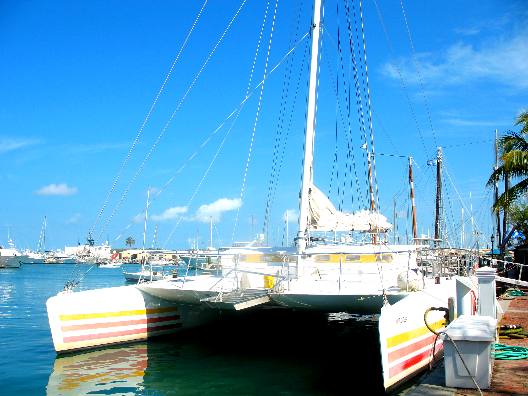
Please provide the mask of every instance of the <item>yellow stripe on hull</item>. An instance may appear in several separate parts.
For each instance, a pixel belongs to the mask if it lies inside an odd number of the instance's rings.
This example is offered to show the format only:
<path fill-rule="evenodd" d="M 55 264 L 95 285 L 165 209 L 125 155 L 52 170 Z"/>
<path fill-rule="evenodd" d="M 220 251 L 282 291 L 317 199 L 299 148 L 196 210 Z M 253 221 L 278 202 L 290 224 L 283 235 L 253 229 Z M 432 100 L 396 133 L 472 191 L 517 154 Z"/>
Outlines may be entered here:
<path fill-rule="evenodd" d="M 95 313 L 77 314 L 68 314 L 60 315 L 59 317 L 61 321 L 70 321 L 88 319 L 103 318 L 114 317 L 131 316 L 151 314 L 177 311 L 177 307 L 164 307 L 162 308 L 143 309 L 135 310 L 131 310 L 123 311 Z"/>
<path fill-rule="evenodd" d="M 387 348 L 390 349 L 395 347 L 401 344 L 411 340 L 422 336 L 431 332 L 426 326 L 408 331 L 391 337 L 387 339 Z M 445 325 L 445 321 L 446 320 L 442 319 L 430 325 L 435 331 L 441 328 Z"/>

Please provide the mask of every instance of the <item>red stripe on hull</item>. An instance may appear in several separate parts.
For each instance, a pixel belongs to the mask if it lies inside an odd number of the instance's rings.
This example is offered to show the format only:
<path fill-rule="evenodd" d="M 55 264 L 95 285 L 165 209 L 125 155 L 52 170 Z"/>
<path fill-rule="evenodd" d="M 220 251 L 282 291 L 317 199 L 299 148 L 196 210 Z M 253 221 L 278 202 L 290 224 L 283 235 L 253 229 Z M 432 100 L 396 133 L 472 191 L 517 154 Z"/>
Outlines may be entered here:
<path fill-rule="evenodd" d="M 432 347 L 436 336 L 432 335 L 424 339 L 408 345 L 399 349 L 393 351 L 388 353 L 388 358 L 389 364 L 397 360 L 417 351 L 429 345 Z"/>
<path fill-rule="evenodd" d="M 389 378 L 390 378 L 402 372 L 407 369 L 420 363 L 424 361 L 429 361 L 431 354 L 431 348 L 425 351 L 408 359 L 389 369 Z M 435 352 L 437 353 L 444 348 L 441 342 L 438 342 L 436 348 Z"/>
<path fill-rule="evenodd" d="M 177 329 L 183 325 L 180 323 L 167 325 L 147 327 L 147 326 L 135 329 L 104 333 L 91 334 L 76 336 L 64 337 L 63 341 L 64 343 L 85 341 L 94 340 L 105 338 L 114 338 L 123 336 L 134 335 L 146 334 L 159 331 Z"/>
<path fill-rule="evenodd" d="M 155 323 L 162 322 L 171 321 L 180 319 L 179 315 L 170 316 L 149 318 L 138 319 L 134 320 L 130 320 L 115 322 L 93 323 L 78 325 L 62 326 L 61 329 L 63 332 L 81 330 L 86 330 L 95 329 L 116 327 L 132 325 L 145 324 Z"/>

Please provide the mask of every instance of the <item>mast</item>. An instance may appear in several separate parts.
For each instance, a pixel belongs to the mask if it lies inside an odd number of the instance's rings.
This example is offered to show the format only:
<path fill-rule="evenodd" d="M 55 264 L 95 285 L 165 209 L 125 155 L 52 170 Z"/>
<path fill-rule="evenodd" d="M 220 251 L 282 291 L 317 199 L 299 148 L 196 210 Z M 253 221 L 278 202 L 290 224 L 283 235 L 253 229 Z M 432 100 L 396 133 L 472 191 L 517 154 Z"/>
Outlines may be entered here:
<path fill-rule="evenodd" d="M 209 247 L 213 248 L 213 225 L 212 216 L 210 216 L 210 242 Z"/>
<path fill-rule="evenodd" d="M 286 242 L 286 247 L 289 246 L 289 223 L 288 209 L 285 214 L 285 219 L 286 225 L 285 223 L 286 236 L 285 234 Z"/>
<path fill-rule="evenodd" d="M 147 191 L 147 198 L 145 210 L 144 224 L 143 243 L 143 252 L 142 262 L 146 261 L 145 254 L 146 237 L 147 227 L 148 212 L 149 202 L 150 188 L 148 188 Z"/>
<path fill-rule="evenodd" d="M 316 92 L 318 65 L 319 36 L 320 34 L 320 24 L 321 0 L 314 0 L 314 5 L 312 25 L 312 41 L 310 70 L 309 91 L 306 121 L 306 131 L 304 149 L 304 155 L 302 181 L 302 186 L 300 196 L 299 227 L 297 241 L 297 249 L 299 253 L 304 252 L 307 244 L 308 223 L 309 211 L 309 194 L 313 179 L 313 153 L 315 129 L 315 122 Z"/>
<path fill-rule="evenodd" d="M 370 207 L 372 214 L 376 211 L 374 195 L 373 185 L 372 164 L 371 159 L 371 155 L 370 151 L 368 152 L 367 152 L 368 174 L 369 187 L 370 203 Z M 377 243 L 377 234 L 378 230 L 376 227 L 375 233 L 372 234 L 372 243 L 375 244 Z"/>
<path fill-rule="evenodd" d="M 496 235 L 497 233 L 498 246 L 501 246 L 502 242 L 501 233 L 501 225 L 500 210 L 496 210 Z M 494 144 L 495 152 L 495 163 L 494 170 L 497 171 L 498 169 L 498 132 L 499 131 L 495 130 L 495 146 Z M 494 196 L 495 202 L 497 202 L 499 195 L 499 193 L 498 180 L 495 181 L 494 190 Z"/>
<path fill-rule="evenodd" d="M 409 157 L 409 176 L 410 192 L 410 196 L 412 208 L 412 223 L 413 235 L 414 243 L 417 243 L 418 234 L 417 233 L 416 209 L 415 203 L 414 190 L 413 174 L 412 167 L 412 157 Z"/>
<path fill-rule="evenodd" d="M 500 244 L 499 243 L 501 255 L 504 252 L 505 248 L 505 244 L 507 243 L 506 239 L 507 221 L 507 210 L 505 207 L 503 210 L 503 225 L 502 229 L 504 234 Z M 509 176 L 507 172 L 506 172 L 504 176 L 504 190 L 506 193 L 509 189 Z"/>
<path fill-rule="evenodd" d="M 464 248 L 465 246 L 465 231 L 464 220 L 465 222 L 464 215 L 464 207 L 462 207 L 461 210 L 461 248 Z"/>
<path fill-rule="evenodd" d="M 435 236 L 434 234 L 435 242 L 435 246 L 438 246 L 440 238 L 442 237 L 441 232 L 442 204 L 442 182 L 441 178 L 442 156 L 442 148 L 438 146 L 437 153 L 437 162 L 436 160 L 437 170 L 436 174 L 437 178 L 436 200 L 435 223 Z"/>

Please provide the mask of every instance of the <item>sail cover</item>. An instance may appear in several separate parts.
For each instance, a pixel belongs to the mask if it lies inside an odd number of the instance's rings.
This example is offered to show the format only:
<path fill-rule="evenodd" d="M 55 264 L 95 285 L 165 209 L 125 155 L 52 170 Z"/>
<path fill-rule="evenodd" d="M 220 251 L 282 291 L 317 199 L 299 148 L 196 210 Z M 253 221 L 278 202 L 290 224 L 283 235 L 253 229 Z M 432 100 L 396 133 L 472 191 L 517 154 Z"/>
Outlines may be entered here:
<path fill-rule="evenodd" d="M 326 195 L 319 190 L 316 186 L 312 184 L 309 194 L 309 201 L 310 217 L 309 225 L 311 230 L 318 231 L 372 231 L 385 232 L 393 226 L 388 222 L 386 217 L 378 213 L 366 210 L 363 210 L 353 213 L 342 212 L 336 209 Z"/>

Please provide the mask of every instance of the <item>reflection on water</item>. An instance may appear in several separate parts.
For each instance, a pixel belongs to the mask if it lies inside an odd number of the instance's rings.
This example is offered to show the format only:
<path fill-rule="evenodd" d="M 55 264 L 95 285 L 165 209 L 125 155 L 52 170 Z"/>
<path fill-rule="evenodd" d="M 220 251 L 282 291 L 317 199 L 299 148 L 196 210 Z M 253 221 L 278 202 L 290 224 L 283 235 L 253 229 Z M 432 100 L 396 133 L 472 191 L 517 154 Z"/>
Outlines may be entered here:
<path fill-rule="evenodd" d="M 147 345 L 143 343 L 114 348 L 110 348 L 56 358 L 48 383 L 47 390 L 47 395 L 112 394 L 134 395 L 140 390 L 147 364 Z"/>
<path fill-rule="evenodd" d="M 329 321 L 324 317 L 283 312 L 260 311 L 226 316 L 219 322 L 213 325 L 145 343 L 109 348 L 57 358 L 48 382 L 47 395 L 107 394 L 170 395 L 262 395 L 266 394 L 313 395 L 350 394 L 364 385 L 369 386 L 369 395 L 382 394 L 377 331 L 371 324 L 358 321 L 352 318 Z"/>

